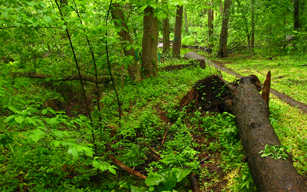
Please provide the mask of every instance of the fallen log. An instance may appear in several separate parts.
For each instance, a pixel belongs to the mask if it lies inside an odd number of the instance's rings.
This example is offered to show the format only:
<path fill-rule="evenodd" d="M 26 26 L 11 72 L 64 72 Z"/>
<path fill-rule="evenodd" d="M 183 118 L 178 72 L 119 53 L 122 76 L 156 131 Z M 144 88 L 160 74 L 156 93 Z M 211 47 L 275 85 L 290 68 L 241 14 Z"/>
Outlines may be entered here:
<path fill-rule="evenodd" d="M 24 77 L 35 78 L 44 79 L 51 78 L 55 78 L 57 79 L 53 81 L 65 81 L 80 80 L 80 79 L 79 75 L 75 75 L 62 77 L 54 77 L 50 75 L 46 74 L 39 73 L 33 72 L 25 72 L 23 73 L 13 73 L 13 76 L 16 77 Z M 81 80 L 87 81 L 90 82 L 95 83 L 96 81 L 95 77 L 85 75 L 81 74 Z M 102 83 L 105 84 L 111 81 L 112 80 L 108 77 L 102 77 L 97 80 L 98 83 Z"/>
<path fill-rule="evenodd" d="M 197 67 L 199 65 L 203 70 L 206 67 L 205 62 L 206 61 L 202 60 L 200 61 L 191 61 L 191 64 L 174 65 L 171 65 L 159 68 L 159 70 L 166 71 L 171 71 L 175 69 L 179 69 L 178 70 L 189 67 Z"/>
<path fill-rule="evenodd" d="M 269 156 L 262 158 L 260 152 L 265 149 L 265 145 L 281 146 L 280 141 L 271 124 L 269 118 L 269 111 L 267 102 L 262 97 L 259 93 L 261 89 L 261 84 L 258 78 L 253 75 L 241 78 L 239 83 L 228 83 L 220 77 L 214 75 L 202 80 L 198 81 L 185 97 L 180 101 L 180 108 L 186 107 L 189 111 L 197 109 L 197 110 L 221 112 L 226 111 L 233 113 L 236 117 L 236 123 L 238 128 L 249 167 L 251 171 L 255 185 L 259 191 L 268 191 L 272 192 L 283 191 L 298 191 L 302 192 L 307 191 L 307 187 L 298 172 L 294 167 L 290 157 L 286 159 L 273 159 Z"/>

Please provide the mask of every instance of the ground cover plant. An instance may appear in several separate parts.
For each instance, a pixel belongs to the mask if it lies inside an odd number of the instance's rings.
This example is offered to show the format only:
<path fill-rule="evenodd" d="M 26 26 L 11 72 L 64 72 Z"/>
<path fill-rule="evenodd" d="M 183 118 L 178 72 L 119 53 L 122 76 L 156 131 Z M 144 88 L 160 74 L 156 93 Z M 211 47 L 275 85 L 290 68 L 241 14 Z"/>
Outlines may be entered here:
<path fill-rule="evenodd" d="M 239 80 L 202 62 L 182 59 L 185 53 L 195 51 L 221 65 L 245 76 L 253 74 L 258 76 L 262 84 L 269 69 L 272 74 L 271 87 L 301 102 L 306 104 L 307 88 L 305 69 L 306 65 L 306 2 L 296 0 L 292 2 L 284 0 L 274 2 L 247 0 L 225 1 L 147 0 L 52 0 L 12 0 L 0 2 L 0 160 L 0 191 L 131 191 L 135 192 L 154 191 L 257 191 L 246 160 L 234 116 L 228 112 L 204 111 L 201 107 L 195 108 L 196 100 L 183 107 L 180 103 L 191 90 L 196 89 L 197 82 L 209 76 L 217 75 L 234 84 Z M 264 158 L 291 158 L 294 166 L 307 182 L 306 114 L 270 95 L 270 121 L 283 145 L 279 146 L 266 145 L 259 154 Z M 218 90 L 213 85 L 205 89 Z M 217 93 L 217 98 L 221 99 L 223 93 Z M 177 65 L 181 69 L 172 69 Z"/>
<path fill-rule="evenodd" d="M 217 61 L 221 64 L 227 68 L 231 69 L 235 71 L 244 76 L 251 74 L 258 75 L 262 83 L 265 79 L 266 72 L 270 70 L 272 75 L 272 88 L 280 92 L 284 93 L 301 102 L 306 103 L 306 99 L 307 97 L 306 93 L 307 85 L 307 75 L 305 72 L 306 64 L 304 59 L 299 59 L 291 58 L 287 56 L 282 56 L 274 58 L 269 60 L 264 58 L 260 55 L 251 55 L 251 56 L 243 54 L 235 54 L 227 58 L 218 60 Z"/>

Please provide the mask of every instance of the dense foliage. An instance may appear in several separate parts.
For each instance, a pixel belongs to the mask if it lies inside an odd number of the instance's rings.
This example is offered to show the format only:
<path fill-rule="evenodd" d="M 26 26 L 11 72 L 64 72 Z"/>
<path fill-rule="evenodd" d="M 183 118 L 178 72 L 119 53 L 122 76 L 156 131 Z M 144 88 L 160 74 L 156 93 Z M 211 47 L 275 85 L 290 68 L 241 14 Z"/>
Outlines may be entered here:
<path fill-rule="evenodd" d="M 149 6 L 153 7 L 158 21 L 159 39 L 163 36 L 162 20 L 169 16 L 170 26 L 170 39 L 174 39 L 175 14 L 177 5 L 184 5 L 184 14 L 181 44 L 191 46 L 200 46 L 208 57 L 215 57 L 218 47 L 223 15 L 223 4 L 222 0 L 204 1 L 169 0 L 165 1 L 143 0 L 112 1 L 102 0 L 55 0 L 51 1 L 39 0 L 11 0 L 0 2 L 0 99 L 0 120 L 2 124 L 0 132 L 0 191 L 7 191 L 186 191 L 190 190 L 189 174 L 197 174 L 204 191 L 256 191 L 247 164 L 243 162 L 244 156 L 233 115 L 227 113 L 219 114 L 196 111 L 190 114 L 178 109 L 178 102 L 197 80 L 220 72 L 209 67 L 203 69 L 199 67 L 170 71 L 159 71 L 157 76 L 134 82 L 127 72 L 128 66 L 134 63 L 141 68 L 144 9 Z M 294 74 L 305 69 L 306 50 L 305 1 L 300 0 L 299 25 L 295 28 L 294 7 L 293 3 L 285 0 L 279 1 L 233 0 L 229 12 L 229 26 L 228 47 L 229 53 L 241 53 L 232 58 L 218 61 L 232 63 L 228 66 L 243 73 L 250 72 L 264 74 L 268 69 L 280 75 L 273 87 L 282 90 L 296 99 L 306 103 L 306 84 L 300 82 L 306 82 L 304 73 Z M 299 172 L 303 175 L 307 173 L 306 156 L 306 117 L 296 109 L 292 109 L 274 98 L 271 104 L 271 122 L 286 148 L 293 147 L 294 163 Z M 112 17 L 110 11 L 112 3 L 119 3 L 122 7 L 128 32 L 131 36 L 132 42 L 123 42 L 119 34 L 122 29 L 119 20 Z M 159 67 L 177 64 L 188 64 L 186 60 L 172 59 L 170 49 L 166 55 L 158 48 Z M 114 158 L 126 166 L 146 176 L 145 182 L 135 176 L 124 171 L 115 163 Z M 209 38 L 207 13 L 209 9 L 213 10 L 213 33 Z M 123 54 L 132 48 L 136 51 L 134 56 Z M 254 47 L 252 43 L 252 34 L 254 34 Z M 181 50 L 182 55 L 189 50 Z M 224 74 L 224 78 L 234 79 Z"/>

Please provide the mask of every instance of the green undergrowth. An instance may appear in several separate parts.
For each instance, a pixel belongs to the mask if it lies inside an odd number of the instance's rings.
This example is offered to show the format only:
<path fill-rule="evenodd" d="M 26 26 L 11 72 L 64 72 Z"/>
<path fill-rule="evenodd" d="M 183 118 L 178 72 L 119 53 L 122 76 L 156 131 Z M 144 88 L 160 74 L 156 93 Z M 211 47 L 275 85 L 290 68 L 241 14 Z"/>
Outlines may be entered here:
<path fill-rule="evenodd" d="M 158 77 L 144 80 L 137 84 L 126 82 L 124 88 L 118 89 L 121 106 L 121 121 L 118 114 L 119 110 L 114 90 L 104 90 L 99 103 L 101 107 L 101 121 L 98 121 L 98 113 L 96 108 L 92 113 L 93 123 L 83 115 L 67 116 L 63 111 L 56 111 L 48 107 L 47 101 L 51 98 L 59 99 L 65 104 L 64 96 L 46 87 L 38 81 L 25 78 L 11 78 L 5 71 L 1 74 L 0 93 L 2 98 L 0 107 L 2 127 L 0 138 L 0 160 L 1 168 L 0 185 L 1 191 L 165 191 L 189 191 L 190 186 L 187 175 L 193 172 L 203 178 L 214 179 L 214 171 L 203 171 L 199 162 L 204 149 L 209 156 L 216 153 L 219 158 L 209 158 L 214 163 L 221 164 L 225 172 L 228 172 L 236 166 L 229 165 L 235 157 L 242 156 L 242 150 L 237 140 L 233 118 L 228 118 L 229 115 L 205 116 L 198 113 L 188 115 L 177 107 L 179 101 L 193 85 L 198 80 L 204 78 L 215 73 L 212 69 L 202 69 L 198 67 L 159 73 Z M 116 166 L 108 155 L 111 155 L 124 164 L 149 177 L 145 182 L 129 174 Z M 206 134 L 213 142 L 197 143 L 194 138 L 199 134 Z M 229 157 L 224 149 L 227 145 L 229 139 L 228 149 L 234 144 L 236 150 L 232 150 L 233 157 Z M 159 152 L 160 160 L 143 144 L 148 144 Z M 186 60 L 176 60 L 178 64 L 186 64 Z M 161 65 L 169 65 L 171 61 L 165 61 Z M 165 134 L 165 139 L 162 147 L 162 139 Z M 228 132 L 222 131 L 228 127 Z M 233 135 L 230 140 L 227 135 Z M 97 145 L 93 145 L 94 138 Z M 196 132 L 197 128 L 201 132 Z"/>
<path fill-rule="evenodd" d="M 207 113 L 198 111 L 190 113 L 178 109 L 178 103 L 197 81 L 218 72 L 208 66 L 205 70 L 197 67 L 170 71 L 160 71 L 157 77 L 144 80 L 137 84 L 126 81 L 124 87 L 117 86 L 122 110 L 119 109 L 114 90 L 105 90 L 101 95 L 99 104 L 101 108 L 101 117 L 99 121 L 97 108 L 93 108 L 92 114 L 93 124 L 83 115 L 67 116 L 63 111 L 56 111 L 46 105 L 48 99 L 53 98 L 60 100 L 65 104 L 65 97 L 57 92 L 45 87 L 41 82 L 24 78 L 13 79 L 4 73 L 1 74 L 0 84 L 1 104 L 0 108 L 2 128 L 0 135 L 0 187 L 1 191 L 137 191 L 191 191 L 188 174 L 196 174 L 203 191 L 256 191 L 247 163 L 242 163 L 244 154 L 233 116 L 227 113 L 221 114 Z M 306 134 L 305 115 L 274 98 L 271 101 L 271 121 L 283 145 L 292 147 L 295 165 L 301 174 L 306 174 Z M 147 176 L 146 182 L 126 172 L 113 163 L 111 156 L 136 171 Z M 164 60 L 160 67 L 172 64 L 188 64 L 187 60 Z M 222 73 L 223 77 L 228 81 L 235 80 L 232 76 Z M 159 154 L 151 150 L 148 146 L 154 148 Z"/>
<path fill-rule="evenodd" d="M 241 54 L 235 54 L 223 59 L 217 59 L 221 64 L 227 68 L 231 69 L 240 74 L 246 76 L 252 74 L 256 75 L 260 80 L 263 83 L 269 70 L 271 71 L 271 87 L 276 90 L 285 94 L 303 103 L 307 103 L 307 69 L 306 71 L 307 65 L 306 60 L 300 60 L 286 56 L 273 58 L 272 60 L 264 59 L 257 55 L 250 56 Z"/>

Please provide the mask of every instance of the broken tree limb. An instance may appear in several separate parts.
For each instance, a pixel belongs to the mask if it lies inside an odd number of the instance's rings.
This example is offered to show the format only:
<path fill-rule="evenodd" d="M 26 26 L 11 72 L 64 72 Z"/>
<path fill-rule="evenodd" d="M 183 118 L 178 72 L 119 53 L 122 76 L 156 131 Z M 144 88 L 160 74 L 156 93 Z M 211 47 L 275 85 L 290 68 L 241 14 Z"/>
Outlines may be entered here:
<path fill-rule="evenodd" d="M 46 74 L 39 73 L 33 72 L 25 72 L 23 73 L 13 73 L 13 74 L 14 77 L 18 77 L 23 76 L 21 77 L 37 78 L 42 79 L 53 78 L 57 78 L 57 79 L 53 81 L 67 81 L 76 80 L 80 80 L 80 79 L 79 75 L 75 75 L 63 77 L 54 77 L 50 75 Z M 95 83 L 96 81 L 95 77 L 84 75 L 81 74 L 81 80 L 82 80 Z M 101 78 L 97 79 L 98 83 L 103 83 L 103 84 L 107 83 L 111 81 L 109 77 L 103 77 Z"/>
<path fill-rule="evenodd" d="M 273 159 L 270 157 L 261 157 L 260 151 L 264 150 L 266 145 L 281 145 L 280 141 L 271 124 L 269 118 L 269 114 L 268 106 L 266 102 L 259 93 L 261 89 L 261 84 L 256 76 L 253 75 L 241 78 L 238 84 L 234 83 L 231 84 L 227 83 L 218 76 L 214 75 L 198 81 L 180 102 L 180 109 L 185 107 L 189 111 L 193 110 L 222 112 L 227 111 L 233 113 L 236 117 L 236 122 L 241 138 L 247 161 L 253 177 L 253 179 L 258 191 L 268 191 L 272 192 L 283 191 L 307 191 L 307 187 L 294 167 L 290 157 L 286 160 L 280 159 Z"/>
<path fill-rule="evenodd" d="M 113 160 L 113 162 L 126 171 L 136 176 L 137 176 L 142 179 L 145 180 L 147 177 L 140 173 L 136 171 L 135 171 L 132 169 L 123 164 L 122 162 L 118 160 L 113 156 L 109 154 L 108 156 Z"/>
<path fill-rule="evenodd" d="M 262 98 L 264 99 L 268 106 L 269 106 L 269 96 L 270 92 L 271 80 L 271 73 L 269 70 L 266 77 L 266 79 L 263 84 L 262 93 Z"/>
<path fill-rule="evenodd" d="M 191 67 L 197 67 L 199 65 L 203 70 L 206 66 L 204 61 L 198 61 L 197 63 L 195 62 L 191 62 L 191 64 L 174 65 L 171 65 L 159 68 L 159 70 L 166 71 L 171 71 L 175 69 L 179 69 L 179 70 L 184 68 Z"/>

